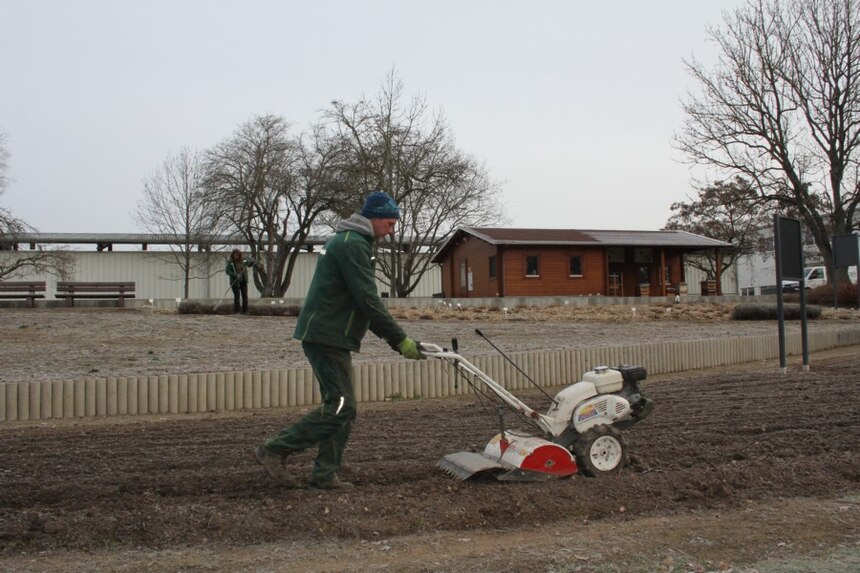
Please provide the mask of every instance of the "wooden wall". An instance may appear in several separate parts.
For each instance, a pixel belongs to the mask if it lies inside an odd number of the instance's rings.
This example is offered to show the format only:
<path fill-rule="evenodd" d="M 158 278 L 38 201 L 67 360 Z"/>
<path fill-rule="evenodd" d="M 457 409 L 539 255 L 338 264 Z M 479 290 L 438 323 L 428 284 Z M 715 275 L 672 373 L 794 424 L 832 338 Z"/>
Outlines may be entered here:
<path fill-rule="evenodd" d="M 462 242 L 451 251 L 451 256 L 445 261 L 442 272 L 443 280 L 443 291 L 446 297 L 462 298 L 477 297 L 496 297 L 501 295 L 499 271 L 500 266 L 497 261 L 497 274 L 495 279 L 489 279 L 489 258 L 497 254 L 496 247 L 472 236 L 465 236 Z M 466 272 L 471 274 L 472 290 L 468 290 L 468 284 L 462 286 L 461 271 L 462 264 L 466 264 Z"/>
<path fill-rule="evenodd" d="M 468 237 L 453 248 L 450 257 L 442 264 L 443 291 L 446 297 L 462 298 L 477 297 L 582 295 L 605 293 L 605 261 L 602 247 L 506 247 L 498 249 L 494 246 L 474 237 Z M 527 256 L 537 256 L 539 263 L 539 277 L 526 276 L 526 260 Z M 569 276 L 569 257 L 579 255 L 582 261 L 582 276 Z M 464 263 L 471 276 L 472 289 L 468 290 L 461 283 L 461 267 Z M 489 258 L 496 256 L 496 277 L 491 279 Z"/>
<path fill-rule="evenodd" d="M 604 251 L 601 247 L 519 247 L 506 249 L 504 253 L 505 296 L 544 296 L 604 294 L 606 281 Z M 539 276 L 526 276 L 526 259 L 531 256 L 538 256 Z M 581 256 L 582 276 L 569 276 L 569 261 L 572 256 Z"/>
<path fill-rule="evenodd" d="M 454 245 L 442 266 L 442 290 L 445 297 L 454 298 L 533 296 L 573 296 L 582 295 L 641 296 L 640 283 L 649 284 L 648 296 L 673 295 L 678 284 L 687 282 L 683 262 L 684 251 L 677 249 L 619 247 L 614 250 L 615 262 L 610 262 L 607 248 L 600 246 L 495 246 L 473 236 L 466 235 L 458 244 Z M 526 276 L 526 261 L 529 256 L 538 256 L 539 276 Z M 582 266 L 582 275 L 570 276 L 569 268 L 571 256 L 580 256 Z M 462 286 L 461 269 L 464 263 L 471 280 L 471 290 L 468 284 Z M 496 256 L 496 278 L 489 278 L 489 258 Z M 617 275 L 613 282 L 610 275 Z M 689 284 L 689 292 L 695 292 Z"/>

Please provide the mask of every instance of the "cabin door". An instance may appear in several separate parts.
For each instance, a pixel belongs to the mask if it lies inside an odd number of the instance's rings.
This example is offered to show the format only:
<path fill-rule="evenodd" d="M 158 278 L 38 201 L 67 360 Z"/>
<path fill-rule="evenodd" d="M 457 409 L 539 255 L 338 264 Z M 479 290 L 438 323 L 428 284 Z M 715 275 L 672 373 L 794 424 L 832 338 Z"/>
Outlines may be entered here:
<path fill-rule="evenodd" d="M 611 263 L 609 266 L 609 287 L 607 295 L 610 296 L 625 296 L 625 292 L 623 280 L 624 276 L 623 270 L 624 265 L 619 263 Z"/>
<path fill-rule="evenodd" d="M 467 258 L 461 261 L 459 269 L 459 292 L 458 297 L 465 298 L 469 297 L 469 291 L 472 290 L 472 279 L 471 272 Z"/>

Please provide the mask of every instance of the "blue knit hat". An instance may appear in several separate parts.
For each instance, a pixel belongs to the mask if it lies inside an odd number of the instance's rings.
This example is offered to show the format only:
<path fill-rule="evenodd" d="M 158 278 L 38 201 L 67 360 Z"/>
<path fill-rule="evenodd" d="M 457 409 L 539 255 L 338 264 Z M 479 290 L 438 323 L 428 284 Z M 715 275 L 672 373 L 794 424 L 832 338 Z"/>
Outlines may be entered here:
<path fill-rule="evenodd" d="M 376 191 L 367 196 L 364 206 L 361 211 L 361 215 L 367 218 L 399 219 L 400 215 L 399 209 L 397 204 L 391 196 L 384 192 L 380 191 Z"/>

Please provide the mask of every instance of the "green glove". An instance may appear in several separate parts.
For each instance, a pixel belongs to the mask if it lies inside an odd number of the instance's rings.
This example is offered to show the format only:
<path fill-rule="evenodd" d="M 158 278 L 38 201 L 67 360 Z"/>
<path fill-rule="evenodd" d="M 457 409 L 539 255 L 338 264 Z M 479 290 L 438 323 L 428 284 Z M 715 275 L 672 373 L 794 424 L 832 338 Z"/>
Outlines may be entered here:
<path fill-rule="evenodd" d="M 422 354 L 418 348 L 418 344 L 412 339 L 407 337 L 397 345 L 402 356 L 409 359 L 416 360 L 425 359 L 426 357 Z"/>

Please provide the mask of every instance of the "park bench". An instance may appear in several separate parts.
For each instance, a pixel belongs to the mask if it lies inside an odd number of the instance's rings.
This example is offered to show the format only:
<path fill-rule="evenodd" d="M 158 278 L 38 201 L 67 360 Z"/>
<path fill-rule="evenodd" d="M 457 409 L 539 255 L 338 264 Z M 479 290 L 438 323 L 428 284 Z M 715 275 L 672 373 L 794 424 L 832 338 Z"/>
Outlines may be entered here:
<path fill-rule="evenodd" d="M 135 282 L 58 282 L 57 287 L 56 298 L 66 300 L 66 306 L 74 307 L 74 299 L 117 299 L 119 307 L 125 307 L 125 298 L 134 298 Z"/>
<path fill-rule="evenodd" d="M 35 307 L 35 298 L 44 298 L 44 294 L 38 294 L 46 291 L 46 282 L 26 281 L 14 281 L 12 282 L 0 282 L 0 299 L 26 299 L 30 308 Z"/>

